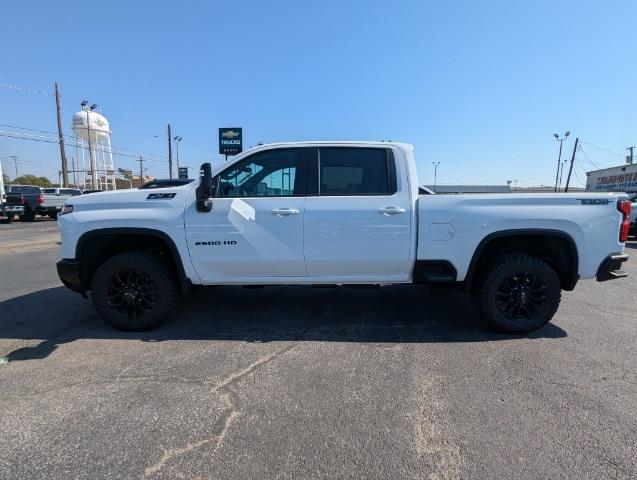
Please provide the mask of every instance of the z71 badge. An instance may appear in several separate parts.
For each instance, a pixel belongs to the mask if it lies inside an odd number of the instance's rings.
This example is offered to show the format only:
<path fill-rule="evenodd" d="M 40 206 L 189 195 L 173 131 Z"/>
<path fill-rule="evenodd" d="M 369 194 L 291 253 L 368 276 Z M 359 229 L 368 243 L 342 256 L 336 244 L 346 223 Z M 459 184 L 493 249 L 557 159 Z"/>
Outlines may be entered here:
<path fill-rule="evenodd" d="M 148 200 L 167 199 L 171 199 L 175 197 L 177 193 L 152 193 L 148 195 L 146 199 Z"/>

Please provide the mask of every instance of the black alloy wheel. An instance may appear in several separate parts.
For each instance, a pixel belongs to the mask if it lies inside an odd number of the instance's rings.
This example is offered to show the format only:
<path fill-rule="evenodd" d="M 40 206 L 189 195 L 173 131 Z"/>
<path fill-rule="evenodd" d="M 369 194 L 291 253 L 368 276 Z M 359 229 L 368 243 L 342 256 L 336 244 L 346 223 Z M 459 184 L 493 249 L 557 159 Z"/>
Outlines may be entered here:
<path fill-rule="evenodd" d="M 528 320 L 538 313 L 547 300 L 547 287 L 540 277 L 531 272 L 518 272 L 503 279 L 500 284 L 496 292 L 496 304 L 501 313 L 507 318 L 511 320 Z"/>
<path fill-rule="evenodd" d="M 496 329 L 513 334 L 526 333 L 540 328 L 552 319 L 558 308 L 561 298 L 561 284 L 556 272 L 550 265 L 541 259 L 527 254 L 503 254 L 491 260 L 484 271 L 480 273 L 472 292 L 472 302 L 482 317 Z"/>
<path fill-rule="evenodd" d="M 106 260 L 97 270 L 91 282 L 91 295 L 94 305 L 101 317 L 117 328 L 125 330 L 138 331 L 153 329 L 172 317 L 176 309 L 180 293 L 176 279 L 176 273 L 165 256 L 159 253 L 139 250 L 118 254 Z"/>
<path fill-rule="evenodd" d="M 107 294 L 107 304 L 110 309 L 118 312 L 132 319 L 136 319 L 151 311 L 156 307 L 158 295 L 156 286 L 150 277 L 142 272 L 130 268 L 117 273 L 110 277 L 110 283 Z"/>

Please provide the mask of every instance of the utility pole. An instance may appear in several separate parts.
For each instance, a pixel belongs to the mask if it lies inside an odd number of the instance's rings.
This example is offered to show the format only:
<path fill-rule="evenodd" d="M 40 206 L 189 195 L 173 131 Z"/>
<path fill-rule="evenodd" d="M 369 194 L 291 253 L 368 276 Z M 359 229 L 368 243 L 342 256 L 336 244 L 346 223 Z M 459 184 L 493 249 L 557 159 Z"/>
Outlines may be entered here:
<path fill-rule="evenodd" d="M 560 142 L 559 152 L 557 164 L 557 168 L 555 180 L 555 185 L 554 192 L 556 192 L 557 194 L 558 188 L 558 180 L 560 172 L 561 157 L 562 149 L 562 144 L 565 139 L 570 135 L 570 131 L 567 131 L 562 139 L 560 139 L 558 134 L 554 133 L 553 136 L 554 136 L 556 140 Z"/>
<path fill-rule="evenodd" d="M 440 162 L 432 162 L 432 163 L 434 167 L 434 183 L 433 187 L 434 193 L 436 192 L 437 174 L 437 169 L 440 164 Z"/>
<path fill-rule="evenodd" d="M 59 86 L 58 82 L 55 82 L 55 93 L 56 105 L 57 119 L 59 142 L 61 158 L 61 164 L 62 186 L 67 188 L 68 184 L 68 168 L 67 161 L 65 153 L 65 149 L 61 115 L 60 98 Z"/>
<path fill-rule="evenodd" d="M 143 160 L 142 155 L 140 155 L 138 160 L 140 164 L 140 187 L 142 186 L 143 182 Z"/>
<path fill-rule="evenodd" d="M 14 165 L 15 169 L 16 181 L 19 176 L 18 172 L 17 159 L 18 157 L 14 155 L 10 156 L 14 161 Z"/>
<path fill-rule="evenodd" d="M 633 164 L 633 151 L 635 147 L 633 146 L 625 148 L 628 150 L 629 150 L 630 154 L 627 158 L 629 159 L 629 162 L 627 163 Z"/>
<path fill-rule="evenodd" d="M 172 179 L 172 173 L 173 175 L 172 168 L 172 141 L 171 126 L 169 123 L 167 127 L 168 139 L 168 152 L 169 174 L 169 179 Z"/>
<path fill-rule="evenodd" d="M 565 188 L 564 193 L 567 193 L 570 181 L 572 171 L 575 158 L 576 151 L 578 144 L 578 138 L 576 138 L 575 144 L 573 150 L 570 166 Z"/>

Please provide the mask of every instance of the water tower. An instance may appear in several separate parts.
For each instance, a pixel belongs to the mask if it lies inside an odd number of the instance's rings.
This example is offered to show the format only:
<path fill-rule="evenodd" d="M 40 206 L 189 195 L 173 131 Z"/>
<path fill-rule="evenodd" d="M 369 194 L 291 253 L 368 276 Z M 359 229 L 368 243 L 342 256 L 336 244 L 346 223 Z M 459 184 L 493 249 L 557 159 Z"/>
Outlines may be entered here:
<path fill-rule="evenodd" d="M 97 104 L 87 107 L 88 101 L 82 101 L 82 110 L 73 114 L 72 128 L 74 133 L 75 151 L 73 170 L 74 183 L 85 189 L 116 190 L 115 173 L 111 144 L 111 133 L 109 124 L 106 118 L 97 111 Z"/>

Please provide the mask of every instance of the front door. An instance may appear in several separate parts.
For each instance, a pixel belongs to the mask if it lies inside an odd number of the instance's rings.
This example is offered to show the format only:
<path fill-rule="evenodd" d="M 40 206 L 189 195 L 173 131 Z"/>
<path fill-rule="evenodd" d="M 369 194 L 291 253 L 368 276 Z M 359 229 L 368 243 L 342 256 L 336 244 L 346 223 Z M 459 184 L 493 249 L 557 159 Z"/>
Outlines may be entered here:
<path fill-rule="evenodd" d="M 190 254 L 194 267 L 204 283 L 224 282 L 231 284 L 234 278 L 238 283 L 268 281 L 276 281 L 276 277 L 306 277 L 303 249 L 303 227 L 305 212 L 306 165 L 303 148 L 263 150 L 233 164 L 216 176 L 213 182 L 215 190 L 211 211 L 207 213 L 197 212 L 194 203 L 188 206 L 185 218 L 187 241 Z"/>

